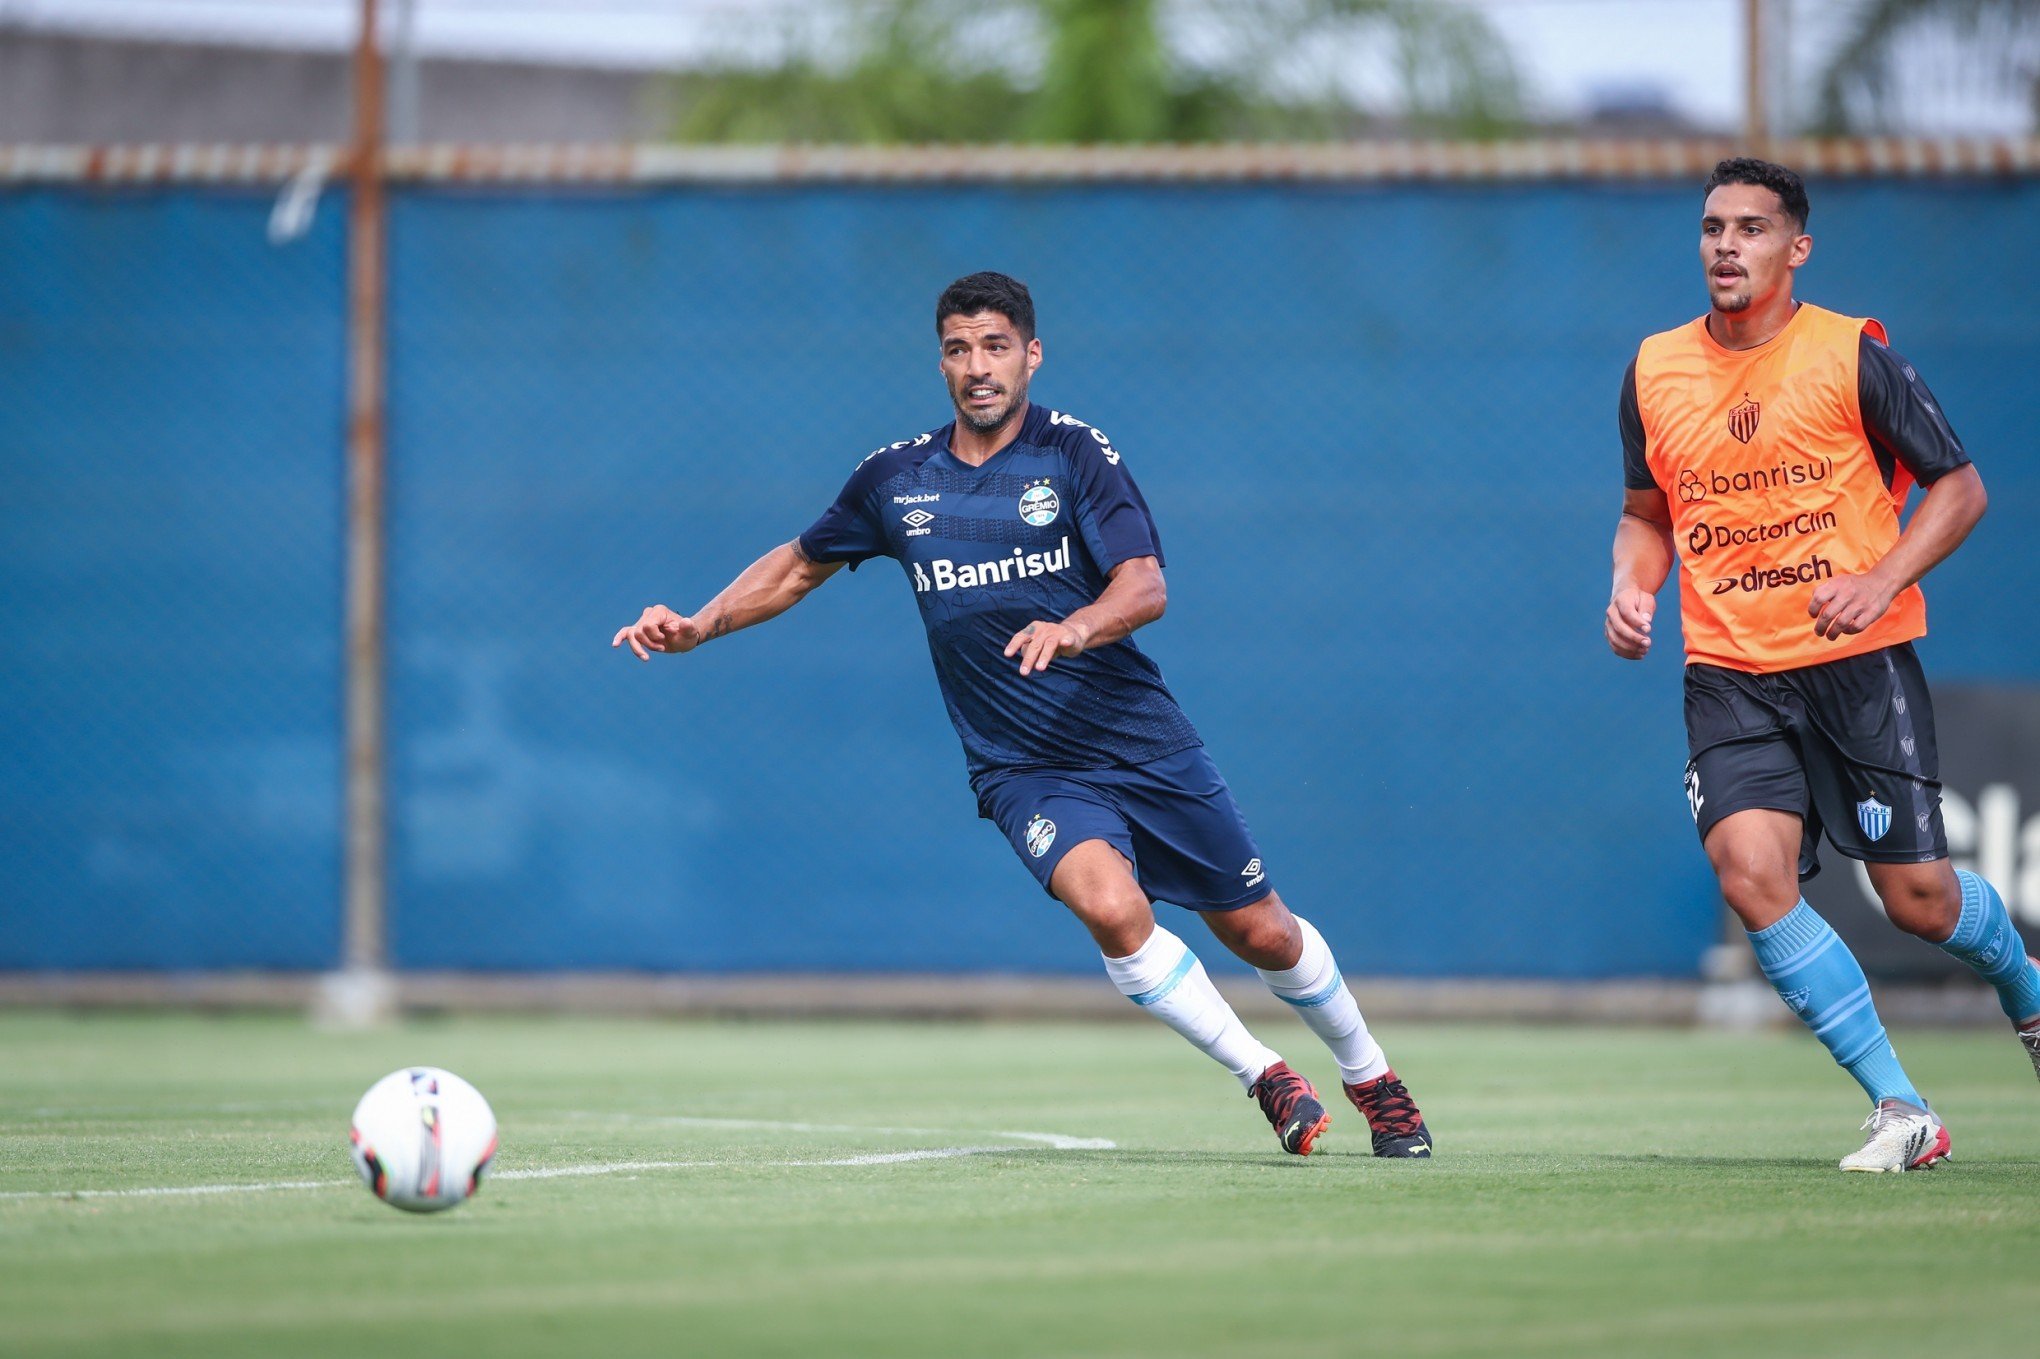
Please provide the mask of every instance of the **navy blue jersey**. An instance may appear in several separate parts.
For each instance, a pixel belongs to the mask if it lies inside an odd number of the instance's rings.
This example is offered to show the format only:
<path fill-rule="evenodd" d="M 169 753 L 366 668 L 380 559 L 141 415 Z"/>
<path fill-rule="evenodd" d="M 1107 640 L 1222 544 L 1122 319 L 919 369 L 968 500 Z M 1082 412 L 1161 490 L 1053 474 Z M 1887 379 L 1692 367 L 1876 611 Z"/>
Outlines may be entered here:
<path fill-rule="evenodd" d="M 1171 695 L 1156 664 L 1128 639 L 1053 661 L 1047 670 L 1023 678 L 1003 650 L 1014 634 L 1034 620 L 1058 621 L 1097 599 L 1118 564 L 1141 555 L 1163 559 L 1154 519 L 1118 454 L 1103 434 L 1075 418 L 1031 404 L 1013 441 L 976 468 L 952 455 L 949 425 L 873 452 L 854 471 L 834 504 L 800 537 L 800 548 L 812 561 L 857 564 L 879 555 L 896 558 L 915 591 L 941 690 L 974 778 L 993 771 L 1032 768 L 1094 769 L 1148 762 L 1201 743 L 1198 734 Z"/>

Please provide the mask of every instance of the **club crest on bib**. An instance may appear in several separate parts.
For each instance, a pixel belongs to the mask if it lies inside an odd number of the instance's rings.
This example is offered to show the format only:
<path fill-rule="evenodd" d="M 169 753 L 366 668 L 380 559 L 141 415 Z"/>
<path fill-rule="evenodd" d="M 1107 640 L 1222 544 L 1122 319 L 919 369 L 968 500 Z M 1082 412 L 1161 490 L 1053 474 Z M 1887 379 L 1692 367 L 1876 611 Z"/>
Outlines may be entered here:
<path fill-rule="evenodd" d="M 1031 857 L 1040 858 L 1052 847 L 1057 829 L 1054 822 L 1037 813 L 1028 823 L 1025 832 L 1025 843 Z"/>
<path fill-rule="evenodd" d="M 1879 840 L 1889 831 L 1893 810 L 1873 796 L 1856 804 L 1859 825 L 1866 837 L 1873 842 Z"/>
<path fill-rule="evenodd" d="M 1750 399 L 1746 392 L 1744 401 L 1730 410 L 1728 414 L 1728 430 L 1738 441 L 1747 444 L 1757 431 L 1760 422 L 1762 408 L 1760 403 Z"/>
<path fill-rule="evenodd" d="M 1053 522 L 1059 514 L 1060 504 L 1058 494 L 1045 481 L 1030 486 L 1020 495 L 1017 511 L 1024 522 L 1035 527 L 1044 527 Z"/>

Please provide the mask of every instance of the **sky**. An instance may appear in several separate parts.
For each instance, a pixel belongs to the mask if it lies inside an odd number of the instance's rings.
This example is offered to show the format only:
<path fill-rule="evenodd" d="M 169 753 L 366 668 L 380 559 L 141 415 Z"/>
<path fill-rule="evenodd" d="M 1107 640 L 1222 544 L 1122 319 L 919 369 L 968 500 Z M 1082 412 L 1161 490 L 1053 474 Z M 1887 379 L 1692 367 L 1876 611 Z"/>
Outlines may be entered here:
<path fill-rule="evenodd" d="M 1573 117 L 1600 103 L 1660 100 L 1698 126 L 1724 130 L 1740 126 L 1744 104 L 1744 0 L 1470 0 L 1508 40 L 1542 113 Z M 426 54 L 488 56 L 637 67 L 682 65 L 702 53 L 774 31 L 775 19 L 803 9 L 811 0 L 415 0 L 417 47 Z M 344 46 L 352 40 L 356 0 L 0 0 L 0 19 L 49 27 L 286 45 Z M 1931 50 L 1920 56 L 1924 98 L 1914 101 L 1917 133 L 2015 135 L 2032 130 L 2033 112 L 2016 99 L 1982 89 L 1959 70 L 1937 70 Z M 1811 71 L 1831 49 L 1853 0 L 1770 0 L 1773 50 L 1789 55 L 1785 70 Z M 1805 82 L 1780 77 L 1771 102 L 1788 104 Z M 405 0 L 380 0 L 392 14 Z"/>

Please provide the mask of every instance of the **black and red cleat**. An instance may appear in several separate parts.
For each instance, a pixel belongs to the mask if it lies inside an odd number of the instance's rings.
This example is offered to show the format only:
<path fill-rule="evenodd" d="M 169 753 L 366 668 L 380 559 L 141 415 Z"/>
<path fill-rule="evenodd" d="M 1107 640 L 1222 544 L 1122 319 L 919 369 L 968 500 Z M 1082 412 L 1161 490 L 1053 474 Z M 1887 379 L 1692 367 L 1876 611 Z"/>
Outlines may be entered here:
<path fill-rule="evenodd" d="M 1283 1062 L 1279 1061 L 1264 1070 L 1249 1091 L 1273 1127 L 1284 1150 L 1298 1156 L 1309 1156 L 1317 1139 L 1330 1125 L 1331 1119 L 1310 1082 Z"/>
<path fill-rule="evenodd" d="M 1346 1095 L 1366 1119 L 1372 1133 L 1373 1151 L 1376 1157 L 1429 1159 L 1432 1155 L 1432 1140 L 1421 1114 L 1405 1086 L 1391 1069 L 1372 1081 L 1342 1086 Z"/>

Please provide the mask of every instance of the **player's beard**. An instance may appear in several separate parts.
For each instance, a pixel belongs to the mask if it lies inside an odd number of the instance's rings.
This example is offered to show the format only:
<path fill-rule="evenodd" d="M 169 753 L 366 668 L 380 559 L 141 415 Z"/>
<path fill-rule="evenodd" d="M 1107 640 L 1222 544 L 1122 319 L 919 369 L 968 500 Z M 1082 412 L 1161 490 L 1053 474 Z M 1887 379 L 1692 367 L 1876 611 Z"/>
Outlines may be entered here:
<path fill-rule="evenodd" d="M 1747 311 L 1752 304 L 1755 290 L 1751 275 L 1746 270 L 1739 273 L 1726 289 L 1716 284 L 1711 270 L 1708 277 L 1710 300 L 1713 310 L 1725 314 L 1732 315 Z"/>
<path fill-rule="evenodd" d="M 971 384 L 966 382 L 962 387 L 952 389 L 952 401 L 961 422 L 978 435 L 992 434 L 1007 423 L 1026 400 L 1026 384 L 1022 381 L 1017 390 L 1008 392 L 1006 401 L 991 412 L 981 413 L 973 412 L 966 403 L 965 393 Z"/>

